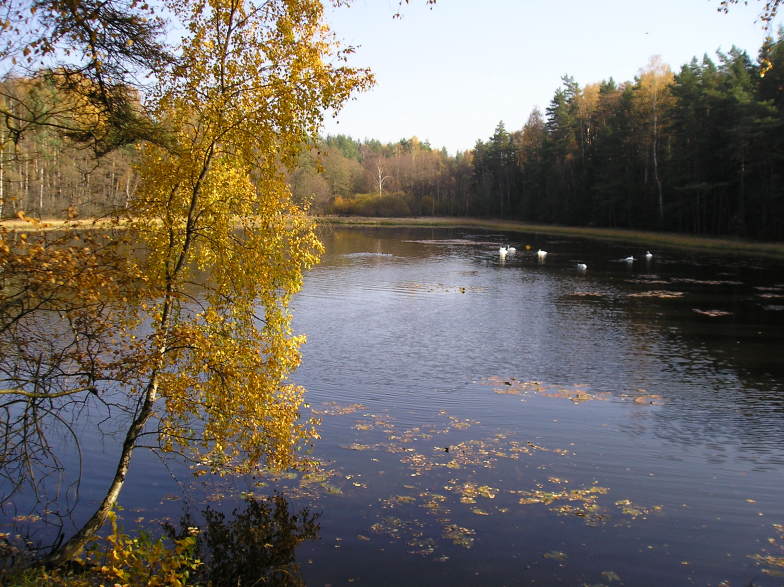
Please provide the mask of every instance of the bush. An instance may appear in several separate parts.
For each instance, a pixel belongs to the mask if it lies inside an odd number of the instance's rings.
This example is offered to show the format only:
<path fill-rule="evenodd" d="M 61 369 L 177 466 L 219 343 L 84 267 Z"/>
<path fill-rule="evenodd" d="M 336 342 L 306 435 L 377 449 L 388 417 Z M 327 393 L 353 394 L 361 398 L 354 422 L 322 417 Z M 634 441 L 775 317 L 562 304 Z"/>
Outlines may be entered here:
<path fill-rule="evenodd" d="M 23 568 L 23 561 L 32 559 L 31 555 L 12 545 L 3 536 L 3 559 L 13 559 L 19 566 L 0 570 L 0 584 L 34 587 L 90 587 L 100 585 L 109 585 L 165 587 L 181 587 L 188 584 L 188 578 L 202 564 L 196 557 L 196 536 L 190 535 L 173 540 L 162 538 L 155 540 L 143 533 L 134 538 L 120 531 L 114 511 L 110 515 L 112 531 L 108 536 L 96 538 L 87 548 L 82 556 L 61 567 L 50 569 L 40 565 Z"/>
<path fill-rule="evenodd" d="M 399 192 L 384 194 L 358 194 L 346 198 L 338 196 L 333 199 L 329 207 L 331 213 L 342 215 L 369 216 L 398 217 L 411 216 L 412 212 L 409 196 Z"/>

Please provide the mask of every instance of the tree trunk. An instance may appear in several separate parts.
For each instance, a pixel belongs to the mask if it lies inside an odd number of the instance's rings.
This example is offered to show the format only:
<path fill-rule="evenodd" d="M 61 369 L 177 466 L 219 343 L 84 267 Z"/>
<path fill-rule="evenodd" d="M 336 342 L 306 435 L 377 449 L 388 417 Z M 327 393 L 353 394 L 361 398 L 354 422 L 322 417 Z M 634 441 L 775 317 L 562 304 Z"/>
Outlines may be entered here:
<path fill-rule="evenodd" d="M 96 511 L 77 533 L 50 554 L 45 561 L 47 565 L 58 566 L 72 559 L 80 553 L 88 542 L 103 525 L 110 512 L 115 506 L 125 481 L 133 452 L 138 438 L 153 412 L 153 406 L 157 397 L 158 387 L 158 376 L 156 371 L 152 377 L 146 389 L 144 402 L 142 408 L 137 416 L 133 421 L 126 434 L 115 474 L 111 484 L 103 500 Z M 165 352 L 165 347 L 161 351 L 161 357 Z"/>
<path fill-rule="evenodd" d="M 61 565 L 79 554 L 88 542 L 102 526 L 117 501 L 125 481 L 137 440 L 153 413 L 153 408 L 158 395 L 159 375 L 165 363 L 165 356 L 168 351 L 167 343 L 176 297 L 176 286 L 179 273 L 188 261 L 195 234 L 195 222 L 197 205 L 202 187 L 214 155 L 215 143 L 208 148 L 200 173 L 192 189 L 186 225 L 184 242 L 176 253 L 176 263 L 166 270 L 166 282 L 160 318 L 157 324 L 158 340 L 156 351 L 157 358 L 144 393 L 142 407 L 126 433 L 121 453 L 113 480 L 104 498 L 96 511 L 80 530 L 66 542 L 54 550 L 45 561 L 48 565 Z"/>

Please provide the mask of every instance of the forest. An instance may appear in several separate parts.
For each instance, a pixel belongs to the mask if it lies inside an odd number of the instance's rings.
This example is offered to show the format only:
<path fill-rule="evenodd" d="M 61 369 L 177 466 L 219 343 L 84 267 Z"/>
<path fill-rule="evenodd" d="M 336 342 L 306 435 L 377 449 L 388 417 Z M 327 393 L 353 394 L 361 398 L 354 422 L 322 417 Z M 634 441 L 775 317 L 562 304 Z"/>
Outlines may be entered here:
<path fill-rule="evenodd" d="M 477 140 L 474 149 L 452 155 L 414 137 L 387 144 L 340 135 L 323 137 L 300 155 L 297 166 L 286 174 L 297 203 L 308 203 L 316 214 L 387 216 L 461 216 L 506 218 L 533 222 L 646 229 L 769 240 L 784 239 L 784 228 L 778 220 L 784 215 L 784 30 L 765 40 L 755 60 L 739 49 L 693 59 L 675 72 L 654 56 L 633 81 L 617 82 L 611 78 L 582 86 L 566 75 L 543 113 L 535 108 L 522 128 L 510 131 L 501 121 L 487 140 Z M 96 161 L 90 150 L 75 146 L 55 130 L 44 126 L 17 134 L 12 127 L 0 129 L 0 217 L 15 216 L 20 210 L 42 217 L 59 217 L 69 209 L 83 216 L 98 216 L 125 206 L 139 183 L 131 167 L 138 154 L 133 146 L 113 150 Z M 1 98 L 8 109 L 20 101 L 7 98 L 30 90 L 24 79 L 5 80 Z"/>

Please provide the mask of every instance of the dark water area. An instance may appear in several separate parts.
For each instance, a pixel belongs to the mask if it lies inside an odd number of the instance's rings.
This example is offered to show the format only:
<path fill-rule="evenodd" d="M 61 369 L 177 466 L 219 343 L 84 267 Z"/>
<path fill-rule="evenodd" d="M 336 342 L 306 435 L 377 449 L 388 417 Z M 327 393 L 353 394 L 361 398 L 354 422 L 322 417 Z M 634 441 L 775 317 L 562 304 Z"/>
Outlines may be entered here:
<path fill-rule="evenodd" d="M 295 381 L 308 389 L 308 404 L 323 421 L 313 455 L 323 462 L 324 472 L 258 478 L 193 480 L 175 459 L 163 466 L 154 454 L 138 453 L 121 500 L 127 524 L 150 524 L 209 506 L 231 512 L 244 496 L 282 492 L 292 511 L 305 507 L 318 514 L 318 537 L 301 543 L 296 552 L 300 574 L 308 585 L 583 585 L 783 585 L 784 577 L 768 557 L 784 557 L 784 267 L 775 261 L 655 249 L 649 261 L 640 246 L 551 236 L 455 229 L 343 228 L 324 228 L 325 256 L 294 301 L 295 331 L 309 336 Z M 82 517 L 111 472 L 112 440 L 83 443 L 85 473 L 74 518 Z M 497 252 L 501 244 L 518 248 L 504 257 Z M 11 527 L 8 507 L 1 532 Z M 25 513 L 20 500 L 13 514 Z"/>

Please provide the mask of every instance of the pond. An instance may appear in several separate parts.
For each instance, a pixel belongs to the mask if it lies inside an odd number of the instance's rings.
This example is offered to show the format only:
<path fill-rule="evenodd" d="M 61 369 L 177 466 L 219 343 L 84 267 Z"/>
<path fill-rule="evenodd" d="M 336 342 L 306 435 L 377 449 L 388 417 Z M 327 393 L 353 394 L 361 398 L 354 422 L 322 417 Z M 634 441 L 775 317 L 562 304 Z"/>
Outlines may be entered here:
<path fill-rule="evenodd" d="M 784 579 L 774 557 L 784 557 L 784 271 L 778 262 L 657 249 L 649 260 L 641 246 L 519 233 L 501 234 L 462 229 L 336 228 L 324 228 L 325 257 L 310 273 L 294 303 L 295 330 L 309 335 L 295 380 L 306 387 L 312 411 L 323 420 L 314 453 L 325 469 L 317 474 L 192 482 L 175 461 L 164 468 L 149 454 L 135 461 L 122 501 L 128 520 L 177 519 L 184 509 L 198 510 L 202 501 L 228 512 L 240 503 L 240 495 L 282 493 L 292 511 L 305 507 L 318 514 L 318 533 L 296 548 L 299 571 L 306 584 L 426 585 L 591 584 L 620 585 L 780 585 Z M 85 457 L 87 473 L 105 467 L 108 439 Z M 83 501 L 100 488 L 100 481 L 80 486 Z M 514 245 L 517 251 L 500 256 L 500 245 Z"/>

